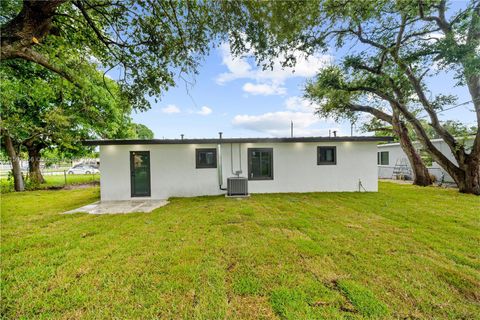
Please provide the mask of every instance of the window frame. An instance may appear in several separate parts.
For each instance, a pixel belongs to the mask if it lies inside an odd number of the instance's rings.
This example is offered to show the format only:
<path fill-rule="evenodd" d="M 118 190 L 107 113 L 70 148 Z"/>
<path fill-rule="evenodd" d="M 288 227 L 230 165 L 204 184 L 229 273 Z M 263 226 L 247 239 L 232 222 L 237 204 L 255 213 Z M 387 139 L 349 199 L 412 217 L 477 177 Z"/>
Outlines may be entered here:
<path fill-rule="evenodd" d="M 254 181 L 256 180 L 261 181 L 270 180 L 274 180 L 274 161 L 273 157 L 274 155 L 273 148 L 249 148 L 247 149 L 248 159 L 248 180 L 252 180 Z M 271 172 L 270 176 L 254 177 L 252 177 L 253 169 L 252 160 L 253 152 L 269 152 L 271 155 L 270 160 Z"/>
<path fill-rule="evenodd" d="M 337 147 L 335 146 L 317 146 L 317 165 L 337 165 Z M 334 160 L 333 162 L 327 161 L 321 161 L 320 158 L 320 151 L 323 149 L 332 149 L 333 151 Z"/>
<path fill-rule="evenodd" d="M 217 168 L 217 149 L 215 148 L 196 148 L 195 151 L 195 159 L 196 169 L 213 169 Z M 214 154 L 214 163 L 210 165 L 200 164 L 199 161 L 199 153 L 201 153 L 202 152 L 213 152 Z"/>
<path fill-rule="evenodd" d="M 378 151 L 377 154 L 377 165 L 385 166 L 389 166 L 390 161 L 389 160 L 389 151 Z M 386 153 L 387 155 L 387 162 L 386 164 L 382 163 L 382 153 Z"/>

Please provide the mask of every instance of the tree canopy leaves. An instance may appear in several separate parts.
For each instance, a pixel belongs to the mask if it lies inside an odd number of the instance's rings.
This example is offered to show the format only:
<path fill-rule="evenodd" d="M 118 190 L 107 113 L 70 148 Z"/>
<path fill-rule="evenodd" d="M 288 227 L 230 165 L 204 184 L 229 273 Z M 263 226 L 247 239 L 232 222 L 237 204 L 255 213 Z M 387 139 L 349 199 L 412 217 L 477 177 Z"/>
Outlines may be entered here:
<path fill-rule="evenodd" d="M 88 69 L 83 70 L 78 74 L 88 74 L 88 82 L 85 78 L 85 85 L 80 89 L 56 74 L 34 64 L 19 60 L 3 62 L 0 68 L 0 100 L 2 107 L 2 116 L 1 125 L 3 130 L 7 131 L 12 139 L 20 143 L 40 143 L 46 147 L 54 147 L 62 149 L 80 149 L 81 140 L 95 137 L 112 138 L 125 135 L 125 128 L 130 126 L 130 105 L 121 99 L 121 95 L 117 94 L 119 89 L 113 80 L 107 79 L 106 83 L 108 90 L 104 87 L 104 81 L 101 74 L 92 66 Z"/>
<path fill-rule="evenodd" d="M 24 59 L 46 67 L 79 86 L 83 85 L 78 76 L 78 72 L 82 65 L 95 61 L 103 71 L 115 74 L 122 94 L 136 109 L 143 110 L 149 107 L 148 96 L 159 96 L 186 74 L 194 74 L 202 57 L 208 53 L 218 36 L 220 29 L 222 12 L 218 10 L 219 5 L 215 2 L 187 0 L 177 1 L 170 0 L 162 1 L 150 0 L 144 1 L 130 0 L 114 1 L 92 0 L 78 0 L 70 1 L 60 0 L 45 2 L 40 0 L 24 1 L 17 0 L 12 3 L 2 1 L 1 29 L 2 33 L 1 48 L 1 59 Z M 70 60 L 71 53 L 76 57 Z"/>
<path fill-rule="evenodd" d="M 234 54 L 243 54 L 246 50 L 254 53 L 260 64 L 269 67 L 278 56 L 284 56 L 284 64 L 295 64 L 295 57 L 298 51 L 308 54 L 336 49 L 342 51 L 341 57 L 335 66 L 321 70 L 316 80 L 307 84 L 306 95 L 320 103 L 318 115 L 354 119 L 358 112 L 367 112 L 384 121 L 397 123 L 408 122 L 425 148 L 432 156 L 455 180 L 463 191 L 480 194 L 480 79 L 480 1 L 471 1 L 459 10 L 449 11 L 448 0 L 403 0 L 399 1 L 377 0 L 352 1 L 318 0 L 314 1 L 270 1 L 245 5 L 245 16 L 233 23 L 239 35 L 232 38 Z M 438 75 L 443 71 L 453 72 L 458 85 L 467 85 L 476 116 L 478 126 L 470 153 L 447 129 L 439 118 L 439 113 L 456 102 L 456 97 L 448 94 L 435 94 L 429 87 L 427 79 Z M 441 151 L 432 144 L 422 121 L 422 117 L 428 117 L 431 129 L 445 141 L 455 158 L 456 163 L 447 158 Z"/>

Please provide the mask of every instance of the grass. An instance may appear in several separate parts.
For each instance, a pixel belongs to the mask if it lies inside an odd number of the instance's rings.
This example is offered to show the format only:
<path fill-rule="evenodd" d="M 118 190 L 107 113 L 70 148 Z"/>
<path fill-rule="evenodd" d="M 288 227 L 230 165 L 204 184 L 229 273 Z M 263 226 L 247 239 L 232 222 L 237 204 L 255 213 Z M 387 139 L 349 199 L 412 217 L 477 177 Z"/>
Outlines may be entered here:
<path fill-rule="evenodd" d="M 1 274 L 1 318 L 47 319 L 110 318 L 139 319 L 373 319 L 396 318 L 423 319 L 478 319 L 480 312 L 480 197 L 456 193 L 454 189 L 424 188 L 381 182 L 379 193 L 323 193 L 255 195 L 243 200 L 227 199 L 223 197 L 178 198 L 149 214 L 105 215 L 101 216 L 83 214 L 63 215 L 58 213 L 98 200 L 99 188 L 38 191 L 2 195 Z"/>
<path fill-rule="evenodd" d="M 37 190 L 42 189 L 57 188 L 65 186 L 65 177 L 62 173 L 61 175 L 44 175 L 45 183 L 38 185 L 30 185 L 27 180 L 26 188 L 28 190 Z M 85 183 L 98 182 L 100 181 L 100 174 L 86 174 L 82 175 L 78 174 L 75 175 L 71 174 L 66 176 L 66 186 L 72 185 L 85 184 Z M 13 178 L 9 179 L 3 176 L 0 180 L 1 193 L 13 192 L 14 190 Z"/>
<path fill-rule="evenodd" d="M 358 311 L 362 314 L 368 317 L 373 318 L 380 318 L 384 317 L 388 315 L 388 308 L 385 303 L 378 300 L 372 292 L 372 291 L 353 281 L 345 280 L 340 280 L 338 283 L 339 288 L 340 288 L 347 298 Z"/>

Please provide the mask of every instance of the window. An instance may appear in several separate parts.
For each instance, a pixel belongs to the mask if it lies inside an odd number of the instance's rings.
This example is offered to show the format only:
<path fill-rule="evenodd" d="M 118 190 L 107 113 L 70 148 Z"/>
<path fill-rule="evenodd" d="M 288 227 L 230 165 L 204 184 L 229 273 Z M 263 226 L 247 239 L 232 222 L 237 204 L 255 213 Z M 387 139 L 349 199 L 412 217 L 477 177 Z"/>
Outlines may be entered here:
<path fill-rule="evenodd" d="M 317 147 L 317 165 L 336 165 L 336 147 L 334 146 L 330 146 L 326 147 Z"/>
<path fill-rule="evenodd" d="M 216 168 L 217 166 L 217 152 L 215 148 L 210 148 L 208 149 L 196 149 L 196 168 Z"/>
<path fill-rule="evenodd" d="M 249 180 L 273 180 L 273 148 L 248 148 L 248 168 Z"/>
<path fill-rule="evenodd" d="M 389 165 L 389 152 L 387 151 L 382 151 L 377 153 L 377 164 L 380 165 Z"/>

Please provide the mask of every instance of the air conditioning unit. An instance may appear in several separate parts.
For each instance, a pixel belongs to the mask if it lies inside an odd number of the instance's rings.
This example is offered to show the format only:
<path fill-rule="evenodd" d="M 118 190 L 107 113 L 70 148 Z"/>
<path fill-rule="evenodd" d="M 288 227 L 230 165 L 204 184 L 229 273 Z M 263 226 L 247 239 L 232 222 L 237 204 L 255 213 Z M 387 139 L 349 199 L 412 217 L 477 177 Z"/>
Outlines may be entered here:
<path fill-rule="evenodd" d="M 248 196 L 248 179 L 244 177 L 229 177 L 231 178 L 227 178 L 227 196 Z"/>

